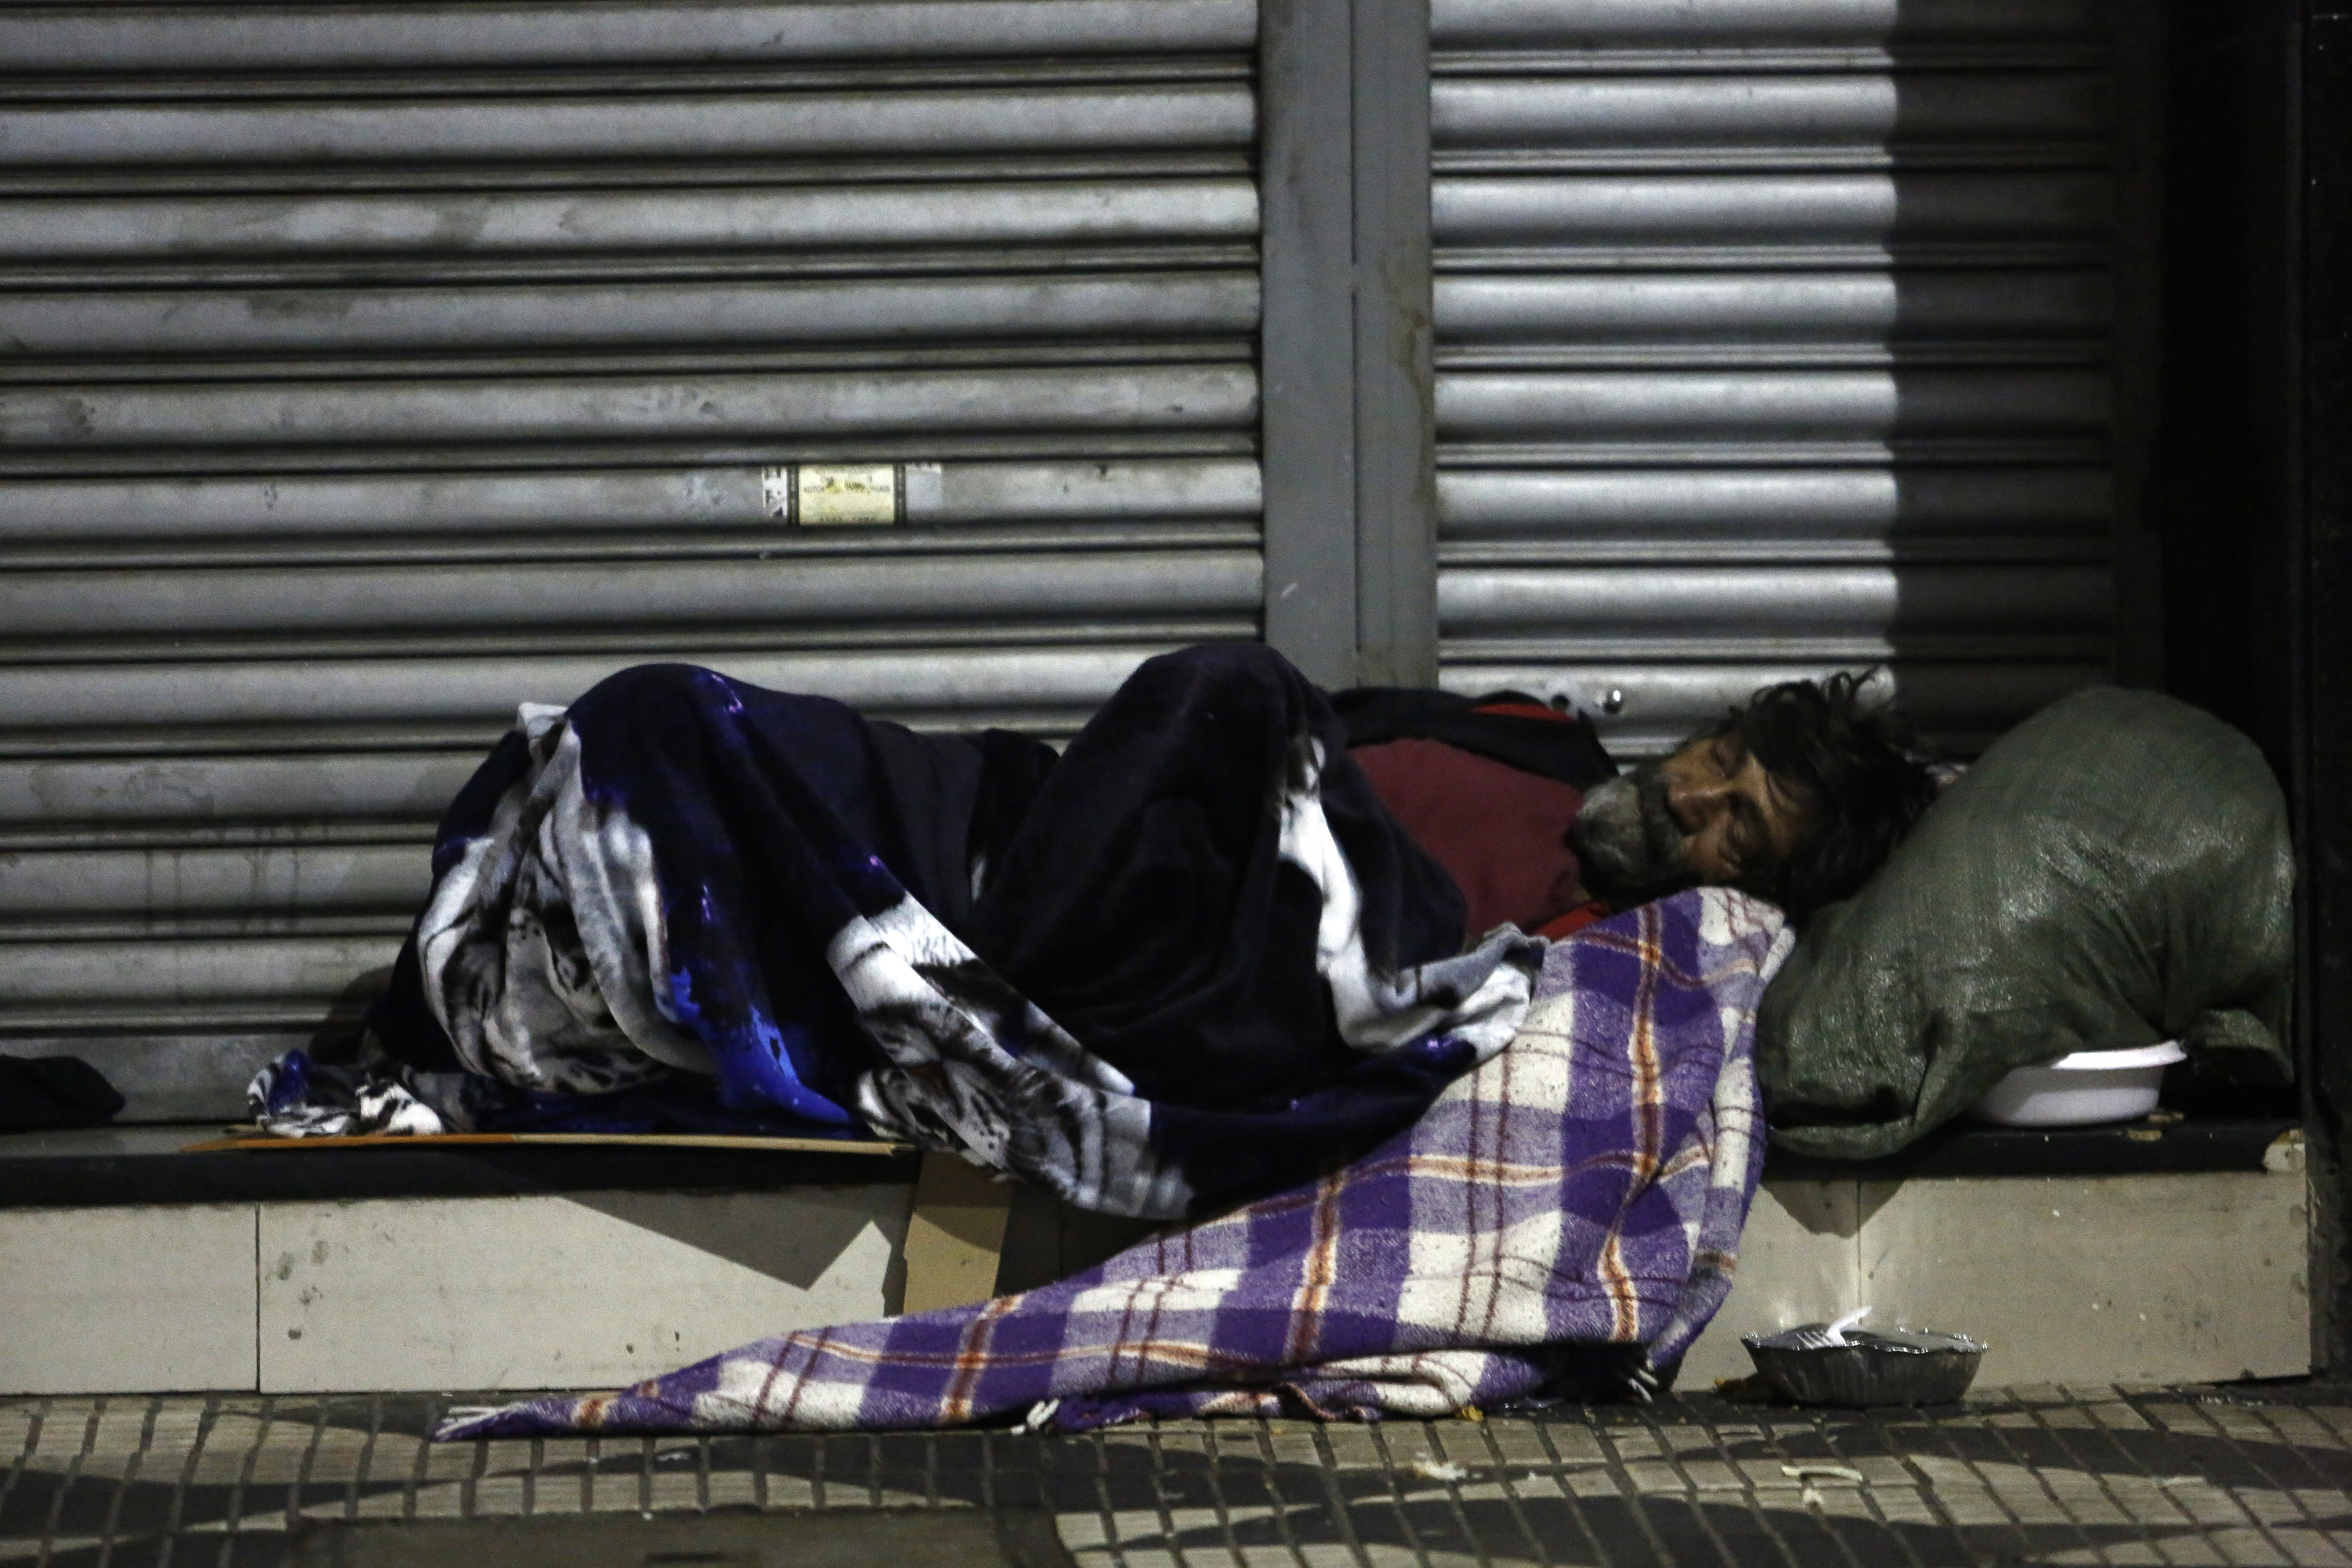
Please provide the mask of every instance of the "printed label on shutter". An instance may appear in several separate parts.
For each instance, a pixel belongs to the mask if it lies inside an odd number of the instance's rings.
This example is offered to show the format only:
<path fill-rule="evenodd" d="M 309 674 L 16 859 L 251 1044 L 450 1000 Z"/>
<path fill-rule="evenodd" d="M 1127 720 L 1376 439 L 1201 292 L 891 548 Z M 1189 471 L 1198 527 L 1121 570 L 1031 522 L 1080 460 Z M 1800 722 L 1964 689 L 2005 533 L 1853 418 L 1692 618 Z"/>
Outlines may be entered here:
<path fill-rule="evenodd" d="M 794 494 L 797 521 L 803 526 L 892 524 L 900 519 L 898 472 L 896 465 L 826 465 L 799 464 Z"/>

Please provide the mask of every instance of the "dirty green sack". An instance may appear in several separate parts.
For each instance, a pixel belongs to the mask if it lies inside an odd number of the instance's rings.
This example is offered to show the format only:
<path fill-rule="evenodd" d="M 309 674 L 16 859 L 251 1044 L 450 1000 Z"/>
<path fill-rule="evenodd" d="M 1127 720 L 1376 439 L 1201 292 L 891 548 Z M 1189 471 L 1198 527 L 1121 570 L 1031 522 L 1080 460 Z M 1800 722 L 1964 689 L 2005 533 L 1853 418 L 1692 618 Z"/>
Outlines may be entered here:
<path fill-rule="evenodd" d="M 2002 738 L 1931 807 L 1916 830 L 1857 896 L 1817 913 L 1762 1001 L 1756 1053 L 1774 1143 L 1809 1155 L 1863 1159 L 1889 1153 L 1965 1111 L 2010 1068 L 2077 1050 L 2130 1047 L 2177 1038 L 2209 1069 L 2242 1081 L 2284 1081 L 2292 964 L 2292 857 L 2284 799 L 2253 743 L 2213 717 L 2161 694 L 2102 687 L 2063 698 Z"/>

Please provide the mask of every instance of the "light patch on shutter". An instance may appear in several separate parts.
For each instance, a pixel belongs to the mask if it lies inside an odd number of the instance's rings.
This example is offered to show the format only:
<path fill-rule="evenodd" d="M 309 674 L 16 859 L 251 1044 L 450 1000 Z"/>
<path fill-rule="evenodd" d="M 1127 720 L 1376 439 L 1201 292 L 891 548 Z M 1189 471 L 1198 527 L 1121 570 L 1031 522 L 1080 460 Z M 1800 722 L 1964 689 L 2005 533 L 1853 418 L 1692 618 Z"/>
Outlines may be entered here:
<path fill-rule="evenodd" d="M 941 465 L 935 463 L 908 463 L 899 466 L 900 515 L 902 519 L 914 519 L 939 512 L 945 506 L 944 476 Z"/>
<path fill-rule="evenodd" d="M 888 525 L 900 519 L 900 490 L 897 465 L 803 465 L 798 466 L 794 494 L 798 522 L 804 526 L 840 525 Z"/>

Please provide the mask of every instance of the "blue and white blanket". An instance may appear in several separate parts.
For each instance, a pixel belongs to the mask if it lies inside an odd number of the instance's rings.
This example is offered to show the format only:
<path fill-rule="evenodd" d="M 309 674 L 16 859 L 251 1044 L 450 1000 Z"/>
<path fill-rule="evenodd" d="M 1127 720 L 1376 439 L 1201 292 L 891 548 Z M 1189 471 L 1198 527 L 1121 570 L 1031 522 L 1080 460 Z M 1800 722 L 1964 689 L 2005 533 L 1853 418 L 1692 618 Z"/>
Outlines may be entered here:
<path fill-rule="evenodd" d="M 433 893 L 370 1026 L 386 1058 L 352 1072 L 288 1058 L 254 1085 L 260 1121 L 279 1132 L 458 1131 L 520 1127 L 872 1129 L 1013 1174 L 1084 1208 L 1159 1218 L 1197 1213 L 1325 1171 L 1412 1123 L 1444 1086 L 1500 1050 L 1524 1018 L 1543 945 L 1507 927 L 1461 952 L 1462 903 L 1450 879 L 1380 807 L 1325 697 L 1270 648 L 1226 643 L 1146 662 L 1063 754 L 1024 736 L 921 736 L 823 699 L 771 692 L 690 666 L 644 666 L 605 680 L 565 710 L 530 708 L 453 805 L 436 845 Z"/>
<path fill-rule="evenodd" d="M 1591 1394 L 1650 1383 L 1675 1363 L 1726 1297 L 1764 1150 L 1751 1051 L 1757 1002 L 1791 943 L 1778 911 L 1733 891 L 1689 890 L 1587 928 L 1550 949 L 1527 1025 L 1507 1047 L 1444 1090 L 1415 1126 L 1334 1173 L 1146 1242 L 1070 1280 L 983 1304 L 763 1339 L 614 1394 L 543 1399 L 459 1420 L 439 1435 L 463 1438 L 582 1431 L 698 1432 L 950 1426 L 1025 1414 L 1033 1425 L 1071 1431 L 1144 1415 L 1264 1415 L 1433 1417 L 1544 1389 Z"/>

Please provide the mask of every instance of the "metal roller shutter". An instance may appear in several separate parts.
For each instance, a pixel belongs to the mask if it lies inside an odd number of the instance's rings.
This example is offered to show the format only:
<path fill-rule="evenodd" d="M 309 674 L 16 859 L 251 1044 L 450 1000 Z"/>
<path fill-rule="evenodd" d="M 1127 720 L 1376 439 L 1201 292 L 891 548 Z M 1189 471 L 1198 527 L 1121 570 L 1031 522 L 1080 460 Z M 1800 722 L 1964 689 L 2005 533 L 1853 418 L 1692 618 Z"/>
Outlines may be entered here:
<path fill-rule="evenodd" d="M 73 1051 L 97 1062 L 149 1117 L 224 1112 L 253 1062 L 352 1012 L 419 900 L 432 820 L 520 700 L 563 701 L 627 663 L 684 658 L 929 724 L 1072 729 L 1142 657 L 1193 639 L 1256 637 L 1261 615 L 1254 0 L 901 0 L 835 5 L 108 5 L 0 13 L 0 1052 Z M 880 466 L 882 522 L 826 524 L 796 500 L 832 464 Z"/>
<path fill-rule="evenodd" d="M 2118 629 L 2116 520 L 2133 510 L 2145 377 L 2117 319 L 2137 299 L 2130 50 L 2095 0 L 1435 0 L 1432 139 L 1442 680 L 1465 692 L 1513 685 L 1603 707 L 1614 745 L 1651 753 L 1762 682 L 1882 662 L 1932 739 L 1969 750 L 2062 691 L 2112 673 Z"/>

